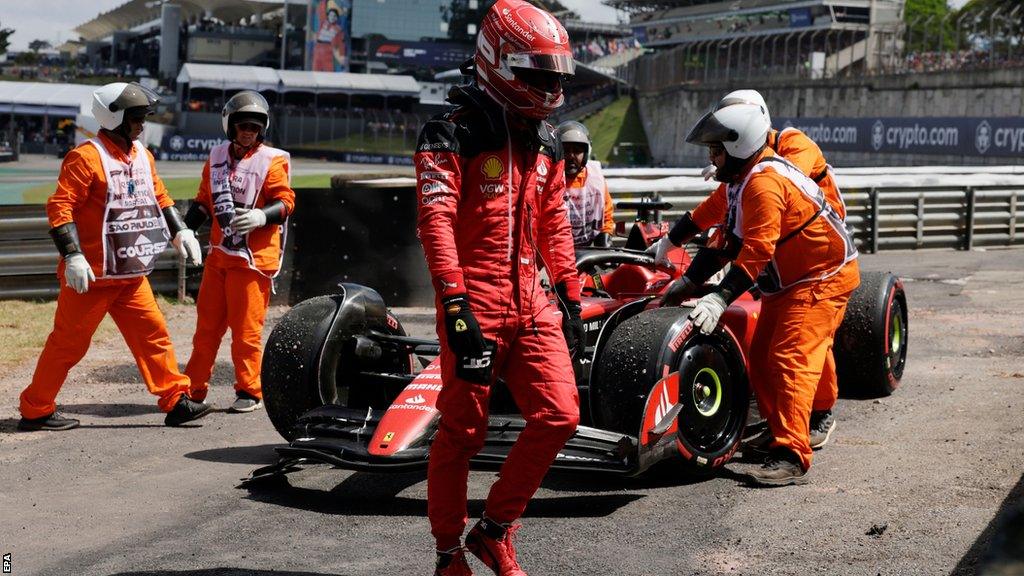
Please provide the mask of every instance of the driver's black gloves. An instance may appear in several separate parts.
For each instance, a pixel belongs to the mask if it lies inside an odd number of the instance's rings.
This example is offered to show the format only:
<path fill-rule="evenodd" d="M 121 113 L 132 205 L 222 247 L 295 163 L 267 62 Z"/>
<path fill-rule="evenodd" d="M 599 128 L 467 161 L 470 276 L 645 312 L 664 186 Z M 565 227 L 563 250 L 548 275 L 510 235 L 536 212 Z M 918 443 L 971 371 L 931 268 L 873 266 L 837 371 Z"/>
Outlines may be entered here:
<path fill-rule="evenodd" d="M 691 240 L 702 231 L 693 220 L 690 212 L 686 212 L 673 226 L 667 235 L 671 242 L 676 246 L 682 246 Z"/>
<path fill-rule="evenodd" d="M 683 301 L 691 297 L 696 293 L 698 286 L 684 275 L 670 284 L 662 299 L 661 305 L 665 307 L 677 306 Z"/>
<path fill-rule="evenodd" d="M 677 306 L 684 300 L 693 297 L 700 287 L 729 262 L 728 258 L 723 255 L 721 250 L 701 247 L 693 258 L 684 275 L 672 283 L 666 291 L 662 301 L 662 306 Z"/>
<path fill-rule="evenodd" d="M 461 294 L 441 299 L 444 311 L 446 340 L 456 358 L 456 375 L 464 380 L 480 384 L 490 384 L 491 366 L 494 350 L 494 343 L 484 338 L 478 322 L 470 308 L 467 295 Z"/>
<path fill-rule="evenodd" d="M 584 325 L 581 315 L 582 311 L 581 303 L 570 299 L 567 294 L 568 290 L 564 282 L 556 284 L 555 288 L 559 309 L 563 312 L 562 327 L 563 332 L 571 358 L 575 359 L 584 353 L 586 344 Z"/>
<path fill-rule="evenodd" d="M 600 232 L 594 239 L 592 243 L 594 247 L 604 248 L 608 248 L 612 246 L 612 240 L 611 235 L 605 232 Z"/>

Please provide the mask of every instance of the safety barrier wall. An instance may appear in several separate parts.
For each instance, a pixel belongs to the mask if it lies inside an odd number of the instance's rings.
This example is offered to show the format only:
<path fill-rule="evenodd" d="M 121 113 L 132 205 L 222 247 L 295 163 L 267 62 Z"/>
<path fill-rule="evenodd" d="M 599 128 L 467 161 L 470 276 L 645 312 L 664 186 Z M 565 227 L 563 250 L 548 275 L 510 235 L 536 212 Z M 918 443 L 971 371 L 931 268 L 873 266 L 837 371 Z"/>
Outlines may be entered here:
<path fill-rule="evenodd" d="M 298 190 L 297 209 L 291 220 L 283 273 L 276 279 L 276 303 L 291 303 L 333 291 L 338 282 L 352 282 L 377 287 L 390 305 L 424 305 L 432 302 L 432 292 L 415 231 L 415 192 L 410 180 L 393 179 L 388 181 L 360 181 L 336 183 L 334 189 Z M 847 221 L 862 252 L 922 248 L 963 249 L 1024 245 L 1024 186 L 981 186 L 971 187 L 879 187 L 843 190 L 848 209 Z M 27 206 L 0 206 L 0 299 L 54 298 L 59 290 L 54 272 L 57 261 L 43 205 Z M 187 292 L 195 294 L 202 271 L 197 268 L 180 269 L 176 252 L 171 247 L 159 258 L 156 271 L 149 277 L 157 293 L 175 296 L 182 278 Z M 662 192 L 660 197 L 674 205 L 660 216 L 669 223 L 700 203 L 706 192 Z M 612 190 L 613 200 L 634 200 L 651 194 L 639 192 L 619 192 Z M 630 223 L 635 217 L 634 211 L 616 210 L 615 220 Z"/>

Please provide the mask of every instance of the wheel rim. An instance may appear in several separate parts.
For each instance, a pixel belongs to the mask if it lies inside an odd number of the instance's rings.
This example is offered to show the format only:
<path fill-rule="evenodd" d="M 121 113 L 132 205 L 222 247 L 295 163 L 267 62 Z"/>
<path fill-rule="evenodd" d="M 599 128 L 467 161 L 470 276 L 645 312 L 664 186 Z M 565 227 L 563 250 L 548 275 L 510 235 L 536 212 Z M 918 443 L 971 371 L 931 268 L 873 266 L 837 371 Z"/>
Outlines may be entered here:
<path fill-rule="evenodd" d="M 694 379 L 692 387 L 692 394 L 695 408 L 699 414 L 705 417 L 710 417 L 716 414 L 721 405 L 722 395 L 722 388 L 721 381 L 716 371 L 708 367 L 704 367 L 698 372 Z"/>
<path fill-rule="evenodd" d="M 680 438 L 688 445 L 701 452 L 717 452 L 730 442 L 737 425 L 737 386 L 729 364 L 724 355 L 716 346 L 705 343 L 686 349 L 680 364 L 680 372 L 685 373 L 687 364 L 695 363 L 699 368 L 684 380 L 689 384 L 689 393 L 685 383 L 680 391 L 680 401 L 685 405 L 677 420 Z"/>
<path fill-rule="evenodd" d="M 902 343 L 902 333 L 901 335 L 902 322 L 901 315 L 896 314 L 893 320 L 890 332 L 890 349 L 893 354 L 898 357 Z"/>
<path fill-rule="evenodd" d="M 897 378 L 901 376 L 906 354 L 907 334 L 907 324 L 905 318 L 905 309 L 901 300 L 897 298 L 893 303 L 890 322 L 890 328 L 888 336 L 889 344 L 889 352 L 886 358 L 887 369 Z"/>

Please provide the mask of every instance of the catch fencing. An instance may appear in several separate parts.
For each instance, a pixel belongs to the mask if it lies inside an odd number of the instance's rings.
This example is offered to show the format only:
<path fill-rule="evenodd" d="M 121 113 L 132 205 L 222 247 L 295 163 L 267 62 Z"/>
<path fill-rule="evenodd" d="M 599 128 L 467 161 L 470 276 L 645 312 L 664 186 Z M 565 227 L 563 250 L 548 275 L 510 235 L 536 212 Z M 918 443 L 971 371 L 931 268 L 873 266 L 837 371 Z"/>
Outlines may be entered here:
<path fill-rule="evenodd" d="M 649 46 L 663 46 L 660 50 L 616 68 L 615 75 L 644 92 L 651 92 L 678 86 L 720 82 L 746 82 L 754 79 L 767 81 L 911 74 L 944 71 L 967 71 L 1024 67 L 1024 4 L 1017 2 L 970 2 L 963 10 L 913 17 L 905 22 L 878 24 L 870 27 L 833 20 L 827 28 L 812 26 L 776 33 L 775 29 L 788 23 L 767 23 L 768 31 L 750 30 L 708 38 L 703 37 L 707 30 L 691 30 L 689 24 L 665 22 L 661 30 L 668 35 L 651 39 Z"/>
<path fill-rule="evenodd" d="M 276 145 L 286 147 L 302 146 L 313 149 L 342 149 L 350 151 L 385 152 L 411 155 L 415 148 L 419 131 L 431 115 L 395 111 L 353 110 L 321 108 L 286 107 L 278 112 L 272 127 Z"/>
<path fill-rule="evenodd" d="M 1024 186 L 998 186 L 898 187 L 844 188 L 844 196 L 847 206 L 847 221 L 862 252 L 871 253 L 884 250 L 933 248 L 966 250 L 984 247 L 1024 246 Z M 0 299 L 26 299 L 55 298 L 59 288 L 54 272 L 57 262 L 56 251 L 48 235 L 48 223 L 43 205 L 27 206 L 0 206 Z M 160 256 L 150 280 L 156 292 L 169 295 L 181 295 L 180 286 L 187 280 L 189 292 L 197 289 L 200 271 L 193 267 L 185 269 L 175 250 L 170 248 Z M 661 213 L 663 220 L 672 221 L 693 208 L 706 196 L 706 192 L 661 192 L 660 198 L 673 204 L 672 208 Z M 612 189 L 613 200 L 635 200 L 652 194 L 640 192 L 618 192 Z M 414 194 L 415 190 L 411 183 L 406 187 L 387 187 L 388 198 Z M 631 222 L 636 216 L 635 211 L 615 210 L 616 221 Z M 412 209 L 406 223 L 395 222 L 395 226 L 415 227 Z M 392 268 L 394 274 L 401 274 L 402 267 Z M 292 261 L 286 256 L 286 269 Z M 378 275 L 387 275 L 386 271 L 378 270 Z M 394 284 L 377 279 L 387 285 Z"/>

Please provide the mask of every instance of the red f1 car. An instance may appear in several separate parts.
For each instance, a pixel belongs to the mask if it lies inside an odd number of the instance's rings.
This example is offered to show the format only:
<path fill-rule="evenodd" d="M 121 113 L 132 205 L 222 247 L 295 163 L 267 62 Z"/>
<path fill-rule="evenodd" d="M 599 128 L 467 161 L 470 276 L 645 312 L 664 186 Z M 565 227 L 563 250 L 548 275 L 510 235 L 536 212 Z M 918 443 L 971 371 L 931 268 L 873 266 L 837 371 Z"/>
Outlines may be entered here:
<path fill-rule="evenodd" d="M 588 344 L 585 357 L 575 363 L 582 423 L 557 457 L 553 468 L 639 474 L 660 460 L 676 459 L 693 473 L 709 473 L 725 464 L 739 447 L 747 421 L 751 395 L 745 358 L 761 305 L 748 293 L 729 307 L 713 335 L 700 334 L 687 319 L 691 306 L 659 308 L 660 295 L 691 261 L 685 250 L 677 250 L 672 261 L 681 264 L 671 272 L 655 269 L 653 258 L 642 251 L 666 231 L 658 214 L 670 204 L 646 200 L 618 206 L 639 211 L 624 248 L 581 250 L 576 263 L 584 283 L 583 314 Z M 293 307 L 274 328 L 266 347 L 262 375 L 265 404 L 272 423 L 290 444 L 278 449 L 280 462 L 254 471 L 248 482 L 286 474 L 312 462 L 365 471 L 401 471 L 425 467 L 439 414 L 434 405 L 442 385 L 438 340 L 410 337 L 376 291 L 362 285 L 342 284 L 337 294 L 312 298 Z M 876 396 L 890 394 L 899 385 L 907 354 L 907 304 L 901 281 L 890 273 L 864 273 L 836 338 L 835 351 L 841 391 L 846 396 Z M 500 379 L 492 392 L 486 447 L 471 461 L 479 469 L 500 466 L 525 424 Z"/>

